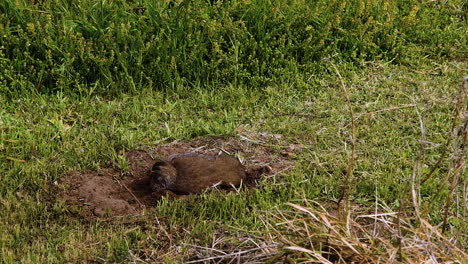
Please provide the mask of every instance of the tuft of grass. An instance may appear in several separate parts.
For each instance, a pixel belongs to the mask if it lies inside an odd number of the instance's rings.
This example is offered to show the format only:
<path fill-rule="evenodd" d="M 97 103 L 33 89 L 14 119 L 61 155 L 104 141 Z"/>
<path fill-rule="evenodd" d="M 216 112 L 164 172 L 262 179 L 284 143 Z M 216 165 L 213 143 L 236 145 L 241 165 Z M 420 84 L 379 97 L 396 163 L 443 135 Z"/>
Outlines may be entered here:
<path fill-rule="evenodd" d="M 437 260 L 441 262 L 463 262 L 468 256 L 463 248 L 459 246 L 459 242 L 445 236 L 434 226 L 423 220 L 420 226 L 414 226 L 414 218 L 406 217 L 399 225 L 395 224 L 397 213 L 381 205 L 377 205 L 374 212 L 367 213 L 359 212 L 361 206 L 355 205 L 352 221 L 340 221 L 335 212 L 326 209 L 318 203 L 305 200 L 302 205 L 291 203 L 287 204 L 294 210 L 290 211 L 278 210 L 270 215 L 271 220 L 267 223 L 268 229 L 272 232 L 278 245 L 274 259 L 286 258 L 292 262 L 343 263 L 419 263 Z M 398 245 L 397 240 L 402 241 L 402 245 Z"/>

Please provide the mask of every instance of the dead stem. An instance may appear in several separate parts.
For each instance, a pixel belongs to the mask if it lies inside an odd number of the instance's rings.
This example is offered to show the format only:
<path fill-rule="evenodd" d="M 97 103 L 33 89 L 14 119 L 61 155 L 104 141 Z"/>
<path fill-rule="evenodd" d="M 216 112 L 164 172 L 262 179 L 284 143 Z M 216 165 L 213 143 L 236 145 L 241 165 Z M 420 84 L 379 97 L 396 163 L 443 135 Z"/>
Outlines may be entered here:
<path fill-rule="evenodd" d="M 468 134 L 468 116 L 465 110 L 467 109 L 467 104 L 468 78 L 465 77 L 460 88 L 460 92 L 457 101 L 452 133 L 453 137 L 453 143 L 452 147 L 454 154 L 454 156 L 449 168 L 448 175 L 452 174 L 452 178 L 449 189 L 449 193 L 446 199 L 444 207 L 444 217 L 442 227 L 442 233 L 446 232 L 449 213 L 455 191 L 461 176 L 464 172 L 465 168 L 465 159 Z M 458 124 L 460 119 L 462 119 L 463 117 L 462 124 Z"/>
<path fill-rule="evenodd" d="M 228 257 L 236 256 L 240 256 L 240 255 L 256 251 L 269 248 L 274 248 L 279 246 L 282 244 L 276 243 L 273 244 L 260 247 L 236 252 L 228 254 L 220 255 L 203 259 L 190 261 L 184 262 L 187 263 L 195 263 L 206 262 L 210 260 L 227 258 Z"/>
<path fill-rule="evenodd" d="M 424 124 L 421 114 L 417 108 L 415 108 L 416 112 L 418 116 L 420 126 L 421 136 L 419 143 L 419 149 L 415 161 L 410 181 L 411 190 L 411 194 L 414 210 L 419 221 L 421 218 L 419 207 L 420 206 L 419 191 L 420 189 L 419 178 L 421 171 L 422 164 L 422 160 L 424 156 L 425 150 L 424 142 L 426 142 L 426 137 L 427 131 Z"/>
<path fill-rule="evenodd" d="M 345 200 L 346 204 L 343 212 L 346 217 L 346 221 L 348 224 L 350 213 L 349 215 L 350 207 L 349 200 L 351 193 L 350 183 L 354 170 L 356 166 L 356 129 L 354 115 L 349 93 L 345 85 L 342 77 L 338 69 L 334 64 L 329 58 L 325 57 L 324 61 L 330 64 L 334 69 L 336 73 L 340 80 L 343 91 L 348 107 L 350 117 L 351 121 L 351 130 L 352 128 L 351 135 L 352 136 L 351 143 L 351 148 L 352 150 L 351 157 L 349 158 L 345 176 L 343 183 L 343 188 L 341 196 L 338 201 L 338 210 L 341 205 L 341 201 Z M 349 227 L 347 231 L 349 232 Z M 348 227 L 350 226 L 347 224 Z"/>
<path fill-rule="evenodd" d="M 371 115 L 384 112 L 392 111 L 407 108 L 414 107 L 417 105 L 415 104 L 410 104 L 406 105 L 398 106 L 391 107 L 384 109 L 377 110 L 372 112 L 368 112 L 357 114 L 356 120 L 363 116 L 367 115 Z"/>
<path fill-rule="evenodd" d="M 455 136 L 456 127 L 460 119 L 464 108 L 466 111 L 466 97 L 468 92 L 468 77 L 465 77 L 459 89 L 454 110 L 452 126 L 449 132 L 449 135 L 445 144 L 441 155 L 435 165 L 431 169 L 429 173 L 424 177 L 420 184 L 424 184 L 428 179 L 430 179 L 434 172 L 439 169 L 441 164 L 447 155 L 447 151 L 451 142 Z M 463 107 L 464 103 L 465 106 Z"/>

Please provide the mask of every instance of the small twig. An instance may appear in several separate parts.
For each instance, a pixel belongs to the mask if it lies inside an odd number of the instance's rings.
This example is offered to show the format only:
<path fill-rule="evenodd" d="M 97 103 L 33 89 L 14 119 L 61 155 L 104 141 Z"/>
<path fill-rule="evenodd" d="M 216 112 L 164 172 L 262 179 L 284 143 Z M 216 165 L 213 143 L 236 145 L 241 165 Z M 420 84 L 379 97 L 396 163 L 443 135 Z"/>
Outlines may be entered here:
<path fill-rule="evenodd" d="M 42 14 L 51 14 L 51 12 L 42 10 L 35 10 L 30 8 L 26 8 L 28 9 L 24 9 L 29 11 L 32 12 L 36 12 Z M 63 13 L 61 12 L 53 12 L 57 14 Z"/>
<path fill-rule="evenodd" d="M 142 208 L 146 208 L 145 207 L 134 194 L 125 184 L 121 182 L 113 175 L 113 179 L 122 187 L 131 195 Z"/>
<path fill-rule="evenodd" d="M 304 212 L 300 212 L 291 210 L 257 210 L 257 212 L 264 213 L 276 213 L 276 212 L 292 214 L 298 214 L 304 215 L 308 214 Z"/>
<path fill-rule="evenodd" d="M 241 135 L 239 135 L 240 139 L 248 142 L 260 145 L 264 145 L 267 143 L 260 141 L 251 139 L 245 136 Z"/>
<path fill-rule="evenodd" d="M 428 74 L 431 75 L 438 75 L 438 73 L 436 73 L 433 71 L 420 71 L 412 69 L 409 70 L 412 72 L 413 72 L 426 75 Z"/>
<path fill-rule="evenodd" d="M 218 154 L 219 155 L 221 155 L 223 153 L 228 155 L 232 155 L 232 153 L 231 153 L 223 148 L 224 147 L 220 147 L 219 150 L 220 150 Z"/>
<path fill-rule="evenodd" d="M 455 153 L 454 157 L 451 164 L 448 174 L 452 173 L 452 180 L 450 186 L 449 193 L 447 196 L 444 208 L 444 217 L 442 227 L 442 233 L 446 233 L 445 232 L 447 228 L 448 216 L 452 202 L 452 197 L 455 191 L 457 185 L 461 176 L 464 172 L 465 168 L 465 161 L 466 149 L 468 142 L 468 116 L 466 112 L 467 106 L 468 79 L 466 76 L 461 86 L 460 93 L 457 101 L 455 114 L 457 115 L 454 118 L 455 129 L 453 129 L 452 134 L 455 137 L 461 137 L 457 140 L 454 140 L 453 145 L 453 149 Z M 465 117 L 462 125 L 458 125 L 458 120 L 462 118 L 463 115 Z"/>
<path fill-rule="evenodd" d="M 88 259 L 88 261 L 92 262 L 107 263 L 107 260 L 106 259 L 95 256 L 94 259 Z"/>
<path fill-rule="evenodd" d="M 463 156 L 459 156 L 455 162 L 454 167 L 455 167 L 450 187 L 450 190 L 445 203 L 444 210 L 444 217 L 442 227 L 442 234 L 443 232 L 444 234 L 447 229 L 448 216 L 452 202 L 452 197 L 454 193 L 459 180 L 465 169 L 465 162 Z"/>
<path fill-rule="evenodd" d="M 406 104 L 408 105 L 396 106 L 392 107 L 378 110 L 372 112 L 368 112 L 362 113 L 357 114 L 356 120 L 365 115 L 371 115 L 383 112 L 391 111 L 396 110 L 412 107 L 414 107 L 417 105 L 415 104 Z"/>
<path fill-rule="evenodd" d="M 224 255 L 225 255 L 228 254 L 223 251 L 212 248 L 204 247 L 196 245 L 184 243 L 180 243 L 183 245 L 192 247 L 202 249 L 208 250 L 220 253 Z"/>
<path fill-rule="evenodd" d="M 277 247 L 281 245 L 280 243 L 276 243 L 274 244 L 265 246 L 257 248 L 250 249 L 248 250 L 240 251 L 228 254 L 206 258 L 205 259 L 189 261 L 185 262 L 186 263 L 196 263 L 205 262 L 211 260 L 229 257 L 232 256 L 236 256 L 259 250 L 268 248 L 272 248 Z"/>
<path fill-rule="evenodd" d="M 423 156 L 425 151 L 424 142 L 426 141 L 426 137 L 427 131 L 423 122 L 421 113 L 420 113 L 417 108 L 415 109 L 419 119 L 421 134 L 419 149 L 416 157 L 410 181 L 411 189 L 411 195 L 415 212 L 418 220 L 421 220 L 421 217 L 419 209 L 419 187 L 420 185 L 418 179 L 420 175 L 422 163 Z"/>
<path fill-rule="evenodd" d="M 273 116 L 296 116 L 303 117 L 320 118 L 325 118 L 328 116 L 324 115 L 319 115 L 303 113 L 275 113 L 277 114 L 273 114 Z"/>
<path fill-rule="evenodd" d="M 416 107 L 416 112 L 418 116 L 420 125 L 421 134 L 419 149 L 416 157 L 411 176 L 410 181 L 409 189 L 411 198 L 416 215 L 419 221 L 421 221 L 421 218 L 419 208 L 419 188 L 421 185 L 417 178 L 420 174 L 422 163 L 422 158 L 424 154 L 424 143 L 422 143 L 426 141 L 426 129 L 420 113 Z M 401 227 L 401 218 L 404 210 L 406 206 L 406 201 L 405 197 L 401 197 L 399 206 L 395 221 L 396 228 L 398 233 L 397 240 L 398 247 L 396 252 L 398 255 L 399 262 L 404 259 L 403 250 L 403 235 Z M 408 189 L 404 188 L 403 194 L 407 193 Z"/>
<path fill-rule="evenodd" d="M 348 161 L 348 164 L 346 170 L 346 174 L 343 183 L 343 190 L 341 196 L 338 201 L 338 210 L 342 200 L 346 201 L 345 211 L 347 227 L 349 233 L 349 225 L 350 207 L 349 202 L 350 192 L 350 188 L 349 184 L 355 168 L 356 166 L 356 133 L 355 120 L 352 106 L 349 93 L 345 85 L 342 77 L 338 69 L 331 60 L 326 57 L 325 56 L 324 61 L 330 64 L 334 69 L 336 73 L 340 80 L 343 92 L 345 96 L 348 107 L 349 114 L 351 119 L 351 138 L 352 136 L 351 147 L 352 151 L 351 156 Z"/>
<path fill-rule="evenodd" d="M 459 253 L 463 256 L 464 259 L 467 259 L 468 255 L 463 249 L 461 249 L 455 244 L 451 241 L 453 239 L 450 239 L 444 236 L 443 233 L 440 233 L 437 228 L 428 223 L 427 221 L 423 219 L 422 224 L 427 228 L 437 237 L 447 245 L 454 251 L 458 252 Z"/>
<path fill-rule="evenodd" d="M 277 175 L 282 173 L 286 171 L 294 168 L 296 166 L 292 165 L 291 165 L 272 174 L 264 177 L 266 179 L 267 179 L 277 176 Z"/>
<path fill-rule="evenodd" d="M 374 213 L 375 211 L 374 215 L 377 215 L 378 213 L 378 202 L 379 198 L 378 194 L 377 185 L 375 185 L 375 194 L 376 192 L 375 196 L 376 200 L 375 198 L 375 206 Z M 374 225 L 372 226 L 374 226 L 372 235 L 375 237 L 377 233 L 377 216 L 374 220 Z"/>

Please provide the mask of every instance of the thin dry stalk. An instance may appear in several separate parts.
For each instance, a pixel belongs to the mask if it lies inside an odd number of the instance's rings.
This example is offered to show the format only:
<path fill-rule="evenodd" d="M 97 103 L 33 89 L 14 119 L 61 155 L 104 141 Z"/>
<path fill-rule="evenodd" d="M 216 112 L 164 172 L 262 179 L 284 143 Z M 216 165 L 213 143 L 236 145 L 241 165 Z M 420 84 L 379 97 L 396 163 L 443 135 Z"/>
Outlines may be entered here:
<path fill-rule="evenodd" d="M 205 263 L 211 260 L 222 259 L 228 259 L 231 257 L 236 257 L 247 254 L 248 253 L 265 249 L 271 248 L 275 248 L 279 246 L 281 244 L 276 243 L 274 244 L 268 245 L 260 247 L 250 249 L 236 252 L 232 253 L 215 256 L 202 259 L 198 260 L 188 261 L 184 263 Z"/>
<path fill-rule="evenodd" d="M 425 151 L 424 142 L 426 142 L 426 136 L 427 132 L 420 112 L 419 112 L 417 108 L 415 109 L 419 119 L 421 135 L 419 150 L 415 160 L 415 164 L 414 164 L 410 182 L 411 190 L 411 195 L 415 212 L 418 219 L 421 219 L 420 211 L 419 209 L 420 205 L 419 192 L 420 187 L 419 182 L 419 178 L 421 170 L 422 165 L 422 161 Z"/>
<path fill-rule="evenodd" d="M 311 114 L 303 113 L 277 113 L 272 115 L 276 117 L 283 116 L 295 116 L 302 117 L 319 118 L 325 118 L 328 116 L 322 115 Z"/>
<path fill-rule="evenodd" d="M 453 142 L 459 132 L 459 123 L 464 113 L 463 109 L 467 109 L 466 102 L 466 97 L 468 86 L 468 78 L 465 78 L 460 88 L 456 101 L 452 126 L 451 130 L 443 151 L 439 159 L 426 176 L 421 181 L 419 176 L 421 171 L 422 162 L 422 158 L 424 154 L 424 144 L 427 143 L 426 138 L 426 130 L 420 113 L 416 107 L 416 111 L 419 118 L 421 134 L 420 147 L 416 158 L 411 177 L 410 184 L 411 189 L 410 192 L 415 214 L 419 223 L 423 220 L 421 216 L 419 208 L 420 204 L 419 197 L 419 190 L 421 185 L 427 181 L 440 166 L 446 155 L 449 149 L 450 142 Z M 442 226 L 443 232 L 446 230 L 449 210 L 452 203 L 452 198 L 461 175 L 462 175 L 464 168 L 464 149 L 466 146 L 466 141 L 458 145 L 456 140 L 454 141 L 452 149 L 460 154 L 452 161 L 449 171 L 449 175 L 452 175 L 452 179 L 450 183 L 450 192 L 446 200 L 444 208 L 444 218 Z M 401 244 L 402 246 L 402 233 L 400 229 L 400 218 L 406 203 L 405 199 L 401 199 L 396 221 L 399 237 L 399 251 L 400 260 L 403 259 Z M 467 122 L 465 113 L 465 129 Z"/>
<path fill-rule="evenodd" d="M 113 176 L 113 179 L 123 188 L 130 194 L 141 207 L 141 208 L 145 208 L 145 207 L 139 200 L 131 190 L 123 183 L 116 178 L 118 177 Z"/>
<path fill-rule="evenodd" d="M 436 170 L 440 168 L 440 166 L 445 158 L 451 142 L 456 136 L 456 127 L 459 122 L 464 111 L 466 111 L 466 98 L 468 91 L 468 77 L 465 77 L 461 85 L 457 97 L 453 117 L 452 126 L 449 132 L 449 136 L 448 136 L 441 155 L 436 163 L 432 167 L 428 174 L 424 177 L 420 184 L 424 184 L 428 180 L 429 180 Z"/>
<path fill-rule="evenodd" d="M 325 57 L 324 61 L 330 64 L 334 69 L 336 73 L 340 80 L 344 96 L 345 96 L 351 121 L 351 156 L 348 161 L 345 177 L 343 181 L 343 188 L 341 196 L 338 202 L 338 208 L 340 208 L 341 203 L 343 200 L 346 202 L 346 206 L 344 208 L 344 214 L 348 222 L 350 214 L 350 204 L 349 200 L 351 194 L 351 190 L 350 183 L 354 170 L 356 166 L 356 130 L 354 114 L 351 102 L 350 95 L 345 85 L 342 77 L 338 69 L 335 65 L 329 58 Z"/>
<path fill-rule="evenodd" d="M 446 199 L 444 207 L 444 217 L 442 227 L 442 233 L 446 232 L 450 209 L 455 191 L 461 176 L 465 169 L 465 160 L 468 132 L 468 115 L 466 111 L 468 107 L 467 103 L 468 85 L 468 77 L 466 77 L 461 85 L 457 101 L 455 112 L 452 135 L 454 135 L 453 149 L 454 155 L 452 162 L 451 162 L 448 174 L 452 174 L 452 178 L 449 189 L 449 193 Z M 459 120 L 463 118 L 462 124 L 459 124 Z"/>
<path fill-rule="evenodd" d="M 356 120 L 363 116 L 368 115 L 373 115 L 379 113 L 391 111 L 407 108 L 411 107 L 415 107 L 417 105 L 415 104 L 406 104 L 408 105 L 396 106 L 384 109 L 377 110 L 372 112 L 368 112 L 362 113 L 357 115 Z"/>

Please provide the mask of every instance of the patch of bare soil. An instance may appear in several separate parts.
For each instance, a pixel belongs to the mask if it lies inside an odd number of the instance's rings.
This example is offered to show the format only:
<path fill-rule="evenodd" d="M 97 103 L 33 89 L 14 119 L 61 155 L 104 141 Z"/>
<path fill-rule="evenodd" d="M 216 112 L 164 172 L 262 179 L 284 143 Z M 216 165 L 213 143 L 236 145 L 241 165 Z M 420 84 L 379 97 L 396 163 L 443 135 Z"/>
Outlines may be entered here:
<path fill-rule="evenodd" d="M 278 174 L 293 167 L 292 156 L 302 148 L 295 145 L 284 146 L 277 144 L 265 143 L 269 140 L 250 140 L 246 137 L 236 138 L 206 137 L 187 141 L 175 142 L 143 150 L 129 150 L 125 155 L 130 167 L 129 172 L 124 172 L 116 168 L 106 168 L 95 171 L 89 171 L 81 172 L 75 171 L 62 176 L 59 183 L 60 195 L 70 206 L 78 208 L 83 215 L 92 216 L 113 216 L 138 215 L 146 208 L 154 207 L 163 195 L 152 192 L 150 186 L 149 172 L 156 159 L 164 159 L 171 155 L 190 152 L 205 154 L 217 154 L 221 152 L 238 156 L 246 170 L 247 177 L 246 186 L 253 187 L 262 178 Z M 176 198 L 178 196 L 169 192 L 165 194 Z"/>

